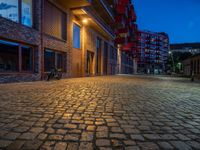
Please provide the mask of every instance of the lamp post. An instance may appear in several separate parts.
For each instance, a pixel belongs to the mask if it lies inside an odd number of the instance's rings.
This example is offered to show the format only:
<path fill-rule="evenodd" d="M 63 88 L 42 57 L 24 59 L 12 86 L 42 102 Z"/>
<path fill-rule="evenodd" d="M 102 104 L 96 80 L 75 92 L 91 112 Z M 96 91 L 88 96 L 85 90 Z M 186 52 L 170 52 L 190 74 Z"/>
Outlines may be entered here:
<path fill-rule="evenodd" d="M 171 56 L 173 68 L 173 72 L 175 73 L 175 65 L 173 55 L 172 51 L 169 51 L 169 55 Z"/>

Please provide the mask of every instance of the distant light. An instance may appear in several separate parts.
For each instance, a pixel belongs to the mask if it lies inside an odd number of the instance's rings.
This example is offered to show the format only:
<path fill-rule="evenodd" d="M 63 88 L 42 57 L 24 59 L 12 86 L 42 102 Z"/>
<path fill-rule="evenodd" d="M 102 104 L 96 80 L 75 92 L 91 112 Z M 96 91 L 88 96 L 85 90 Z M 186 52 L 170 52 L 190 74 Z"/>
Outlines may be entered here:
<path fill-rule="evenodd" d="M 169 51 L 169 55 L 170 54 L 173 52 Z"/>
<path fill-rule="evenodd" d="M 84 19 L 81 21 L 85 24 L 89 23 L 88 22 L 88 19 Z"/>

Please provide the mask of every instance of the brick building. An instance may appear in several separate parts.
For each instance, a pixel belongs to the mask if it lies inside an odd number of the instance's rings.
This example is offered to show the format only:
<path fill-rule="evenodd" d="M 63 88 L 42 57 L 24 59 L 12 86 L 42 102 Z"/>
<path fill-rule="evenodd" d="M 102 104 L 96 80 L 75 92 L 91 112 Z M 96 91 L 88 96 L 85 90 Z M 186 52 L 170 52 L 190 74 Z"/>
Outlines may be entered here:
<path fill-rule="evenodd" d="M 197 54 L 193 55 L 193 56 L 186 59 L 182 62 L 183 68 L 183 74 L 186 76 L 191 76 L 192 74 L 196 77 L 194 78 L 200 79 L 200 54 Z"/>
<path fill-rule="evenodd" d="M 138 46 L 137 52 L 137 56 L 136 61 L 137 65 L 135 65 L 135 71 L 138 73 L 157 74 L 160 74 L 165 73 L 168 56 L 169 48 L 169 39 L 167 34 L 165 33 L 158 33 L 147 31 L 138 31 L 138 41 L 137 48 Z"/>
<path fill-rule="evenodd" d="M 75 0 L 68 0 L 67 2 L 63 0 L 18 0 L 0 0 L 0 80 L 5 80 L 3 82 L 21 80 L 40 80 L 53 68 L 57 68 L 62 69 L 64 77 L 75 77 L 99 75 L 106 75 L 120 73 L 121 70 L 127 70 L 123 72 L 130 73 L 132 63 L 129 59 L 132 57 L 130 52 L 121 54 L 122 47 L 128 43 L 124 41 L 119 43 L 115 42 L 116 36 L 120 37 L 117 31 L 122 27 L 133 35 L 135 30 L 131 30 L 131 22 L 135 22 L 135 13 L 130 0 Z M 120 22 L 117 16 L 122 16 Z M 129 23 L 128 29 L 124 28 Z M 129 61 L 120 61 L 122 60 L 126 60 L 127 57 Z"/>
<path fill-rule="evenodd" d="M 118 52 L 118 72 L 124 74 L 133 74 L 134 72 L 134 53 L 136 52 L 137 46 L 136 48 L 137 38 L 137 31 L 136 16 L 135 12 L 134 7 L 130 2 L 129 0 L 119 0 L 116 6 L 116 10 L 115 25 L 117 28 L 115 32 L 116 35 L 115 42 L 117 44 Z"/>

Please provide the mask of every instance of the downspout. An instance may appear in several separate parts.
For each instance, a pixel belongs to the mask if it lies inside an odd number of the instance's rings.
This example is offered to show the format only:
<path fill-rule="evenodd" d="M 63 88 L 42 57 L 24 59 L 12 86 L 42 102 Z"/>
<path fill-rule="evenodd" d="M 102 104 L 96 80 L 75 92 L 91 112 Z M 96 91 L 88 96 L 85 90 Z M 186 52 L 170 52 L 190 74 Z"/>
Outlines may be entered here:
<path fill-rule="evenodd" d="M 43 36 L 43 18 L 44 12 L 43 14 L 44 10 L 44 0 L 41 0 L 41 15 L 40 22 L 41 20 L 40 24 L 40 28 L 41 32 L 40 30 L 41 35 L 40 33 L 41 38 L 40 36 L 41 40 L 41 48 L 40 51 L 41 49 L 40 55 L 41 53 L 40 60 L 40 66 L 41 76 L 41 80 L 45 79 L 44 78 L 44 51 Z"/>

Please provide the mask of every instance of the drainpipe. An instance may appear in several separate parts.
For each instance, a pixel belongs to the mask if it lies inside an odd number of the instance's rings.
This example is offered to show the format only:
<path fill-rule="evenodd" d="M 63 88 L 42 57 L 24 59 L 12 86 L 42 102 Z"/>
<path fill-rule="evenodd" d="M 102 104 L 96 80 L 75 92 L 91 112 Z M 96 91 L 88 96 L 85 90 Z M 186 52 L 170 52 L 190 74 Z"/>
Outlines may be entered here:
<path fill-rule="evenodd" d="M 40 31 L 41 29 L 40 34 L 41 38 L 40 36 L 41 40 L 41 47 L 40 51 L 41 49 L 40 54 L 40 65 L 41 79 L 42 81 L 44 78 L 44 52 L 43 37 L 43 23 L 44 19 L 43 21 L 44 16 L 43 18 L 44 12 L 43 14 L 44 10 L 44 0 L 41 0 L 41 15 L 40 22 L 41 20 L 40 25 Z"/>

